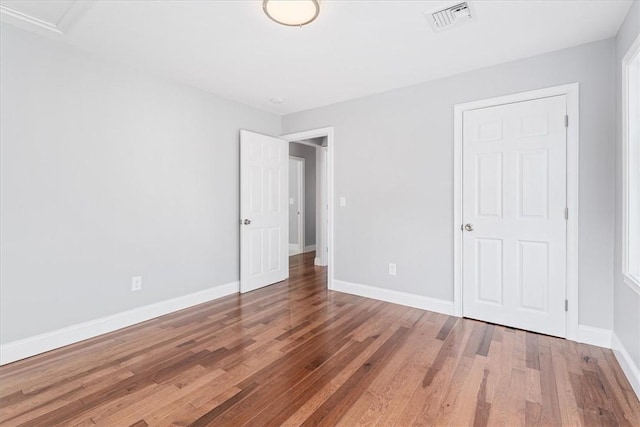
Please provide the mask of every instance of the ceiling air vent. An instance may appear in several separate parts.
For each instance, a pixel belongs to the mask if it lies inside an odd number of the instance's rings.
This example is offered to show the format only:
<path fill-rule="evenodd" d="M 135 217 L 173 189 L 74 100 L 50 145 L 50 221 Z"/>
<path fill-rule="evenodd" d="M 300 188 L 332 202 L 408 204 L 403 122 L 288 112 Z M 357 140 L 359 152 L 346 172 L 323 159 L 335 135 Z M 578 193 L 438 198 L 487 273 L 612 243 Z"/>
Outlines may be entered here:
<path fill-rule="evenodd" d="M 434 31 L 440 31 L 468 21 L 475 15 L 467 2 L 463 2 L 447 8 L 433 12 L 427 12 L 425 15 L 429 21 Z"/>

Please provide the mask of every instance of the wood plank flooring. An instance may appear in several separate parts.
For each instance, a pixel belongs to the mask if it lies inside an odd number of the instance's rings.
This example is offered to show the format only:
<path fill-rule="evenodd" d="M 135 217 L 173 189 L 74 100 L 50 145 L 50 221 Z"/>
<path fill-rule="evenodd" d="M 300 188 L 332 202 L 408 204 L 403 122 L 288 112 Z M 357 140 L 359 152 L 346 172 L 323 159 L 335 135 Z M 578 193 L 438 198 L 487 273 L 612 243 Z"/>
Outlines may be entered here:
<path fill-rule="evenodd" d="M 326 290 L 325 269 L 313 266 L 314 253 L 293 257 L 290 280 L 247 294 L 227 297 L 0 368 L 0 425 L 7 426 L 241 426 L 334 426 L 417 426 L 421 425 L 482 426 L 558 425 L 575 426 L 640 426 L 640 405 L 610 350 L 467 319 L 462 319 Z"/>

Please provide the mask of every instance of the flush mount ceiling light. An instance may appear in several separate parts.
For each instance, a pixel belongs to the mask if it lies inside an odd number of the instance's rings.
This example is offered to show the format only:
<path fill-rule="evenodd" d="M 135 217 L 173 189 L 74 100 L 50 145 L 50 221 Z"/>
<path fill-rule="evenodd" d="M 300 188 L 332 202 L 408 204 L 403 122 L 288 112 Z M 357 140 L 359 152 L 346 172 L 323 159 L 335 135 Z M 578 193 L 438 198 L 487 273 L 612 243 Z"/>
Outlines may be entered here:
<path fill-rule="evenodd" d="M 320 11 L 319 0 L 263 0 L 263 9 L 266 15 L 273 21 L 286 26 L 302 26 L 310 23 L 316 19 Z"/>

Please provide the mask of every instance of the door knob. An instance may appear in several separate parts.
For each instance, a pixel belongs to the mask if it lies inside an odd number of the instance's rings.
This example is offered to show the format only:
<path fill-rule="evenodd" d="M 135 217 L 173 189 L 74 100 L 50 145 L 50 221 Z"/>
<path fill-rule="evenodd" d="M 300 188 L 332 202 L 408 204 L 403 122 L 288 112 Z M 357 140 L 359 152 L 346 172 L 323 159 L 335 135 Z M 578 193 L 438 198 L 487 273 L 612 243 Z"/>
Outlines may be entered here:
<path fill-rule="evenodd" d="M 473 225 L 471 224 L 466 224 L 465 226 L 464 224 L 464 229 L 467 231 L 473 231 Z"/>
<path fill-rule="evenodd" d="M 244 219 L 243 224 L 245 225 L 249 225 L 251 224 L 251 220 L 247 219 Z"/>

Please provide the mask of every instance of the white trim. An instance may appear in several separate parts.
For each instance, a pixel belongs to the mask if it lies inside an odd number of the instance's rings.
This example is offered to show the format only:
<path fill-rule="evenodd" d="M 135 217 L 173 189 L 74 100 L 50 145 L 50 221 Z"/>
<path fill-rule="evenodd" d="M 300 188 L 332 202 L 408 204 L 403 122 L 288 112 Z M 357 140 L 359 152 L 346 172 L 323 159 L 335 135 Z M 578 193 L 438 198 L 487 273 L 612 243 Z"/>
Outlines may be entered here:
<path fill-rule="evenodd" d="M 18 10 L 13 9 L 4 5 L 0 5 L 0 14 L 7 16 L 8 21 L 18 20 L 23 22 L 45 30 L 50 31 L 57 34 L 64 34 L 57 26 L 57 25 L 34 17 Z"/>
<path fill-rule="evenodd" d="M 289 256 L 291 256 L 299 254 L 299 248 L 298 244 L 295 244 L 289 243 L 289 247 L 288 245 L 289 251 Z"/>
<path fill-rule="evenodd" d="M 453 300 L 454 306 L 454 315 L 461 318 L 463 314 L 462 293 L 462 241 L 463 237 L 461 228 L 463 224 L 462 215 L 462 178 L 463 174 L 462 161 L 462 151 L 463 129 L 462 122 L 463 106 L 459 105 L 454 105 L 454 156 L 453 175 L 454 192 L 453 196 L 454 202 L 454 211 L 453 250 L 453 268 L 454 296 Z"/>
<path fill-rule="evenodd" d="M 299 211 L 297 224 L 298 234 L 298 241 L 294 254 L 300 254 L 305 252 L 305 243 L 306 239 L 305 232 L 306 223 L 305 200 L 305 193 L 306 179 L 305 174 L 306 158 L 290 155 L 289 154 L 289 159 L 298 162 L 297 174 L 298 186 L 298 205 Z M 290 255 L 292 254 L 291 249 L 292 243 L 289 243 Z M 292 174 L 290 170 L 288 174 Z M 292 197 L 290 193 L 288 197 Z"/>
<path fill-rule="evenodd" d="M 328 265 L 328 270 L 327 285 L 328 289 L 333 289 L 334 275 L 334 256 L 335 258 L 334 243 L 334 156 L 335 148 L 334 127 L 327 127 L 284 135 L 283 134 L 280 138 L 288 142 L 299 142 L 302 140 L 327 136 L 327 191 L 328 195 L 327 199 L 328 211 L 328 228 L 327 232 L 328 236 L 328 240 L 327 251 L 329 260 Z M 325 148 L 317 146 L 318 149 Z"/>
<path fill-rule="evenodd" d="M 621 242 L 622 246 L 621 250 L 622 256 L 622 274 L 624 283 L 628 286 L 635 292 L 640 295 L 640 282 L 628 273 L 629 269 L 628 262 L 629 258 L 628 237 L 630 234 L 628 231 L 628 223 L 629 175 L 629 143 L 629 127 L 628 123 L 629 109 L 629 101 L 628 97 L 629 89 L 629 80 L 628 69 L 630 65 L 640 54 L 640 34 L 623 57 L 621 66 L 622 70 L 622 92 L 621 96 L 622 102 L 621 108 L 622 160 L 622 216 L 621 221 L 622 227 Z"/>
<path fill-rule="evenodd" d="M 327 252 L 328 240 L 328 212 L 327 208 L 328 204 L 328 174 L 327 163 L 328 151 L 327 147 L 323 147 L 316 150 L 316 240 L 316 250 L 318 257 L 318 266 L 327 266 L 329 262 Z"/>
<path fill-rule="evenodd" d="M 304 247 L 304 253 L 312 252 L 316 250 L 316 246 L 315 244 L 313 245 L 308 245 Z"/>
<path fill-rule="evenodd" d="M 302 140 L 298 140 L 294 141 L 289 141 L 291 142 L 302 145 L 312 147 L 318 149 L 316 148 L 321 147 L 317 144 L 314 144 L 314 143 Z"/>
<path fill-rule="evenodd" d="M 615 356 L 621 368 L 628 380 L 638 399 L 640 399 L 640 367 L 636 365 L 631 357 L 615 333 L 612 334 L 612 348 Z"/>
<path fill-rule="evenodd" d="M 59 19 L 55 22 L 51 22 L 39 19 L 21 11 L 4 5 L 0 5 L 0 16 L 3 21 L 24 29 L 30 31 L 46 36 L 62 37 L 69 31 L 93 3 L 96 0 L 76 0 L 71 5 Z"/>
<path fill-rule="evenodd" d="M 567 313 L 567 325 L 566 338 L 576 340 L 578 336 L 578 295 L 579 291 L 578 272 L 579 261 L 578 256 L 578 229 L 579 147 L 579 83 L 563 85 L 460 104 L 454 105 L 454 231 L 454 314 L 459 317 L 463 315 L 462 302 L 462 233 L 460 229 L 462 222 L 462 116 L 464 111 L 554 96 L 567 95 L 567 112 L 569 119 L 567 134 L 567 206 L 569 210 L 569 218 L 567 222 L 567 298 L 569 302 L 569 309 Z"/>
<path fill-rule="evenodd" d="M 0 365 L 6 364 L 91 338 L 187 308 L 239 292 L 239 282 L 236 281 L 201 291 L 133 309 L 105 317 L 85 322 L 5 344 L 0 346 Z"/>
<path fill-rule="evenodd" d="M 623 273 L 623 280 L 626 285 L 633 291 L 640 296 L 640 282 L 633 278 L 633 277 Z"/>
<path fill-rule="evenodd" d="M 576 342 L 602 347 L 609 349 L 611 348 L 612 338 L 612 331 L 607 329 L 600 328 L 584 325 L 578 325 L 578 334 L 575 340 Z"/>
<path fill-rule="evenodd" d="M 334 280 L 334 285 L 333 290 L 350 294 L 416 308 L 449 315 L 453 315 L 454 307 L 452 301 L 442 300 L 414 294 L 355 283 L 339 280 Z"/>
<path fill-rule="evenodd" d="M 574 340 L 578 334 L 579 314 L 579 87 L 578 83 L 558 87 L 558 91 L 563 91 L 567 97 L 567 113 L 569 120 L 567 131 L 567 206 L 569 210 L 567 225 L 567 271 L 567 298 L 568 302 L 567 321 L 567 331 L 566 338 Z"/>

